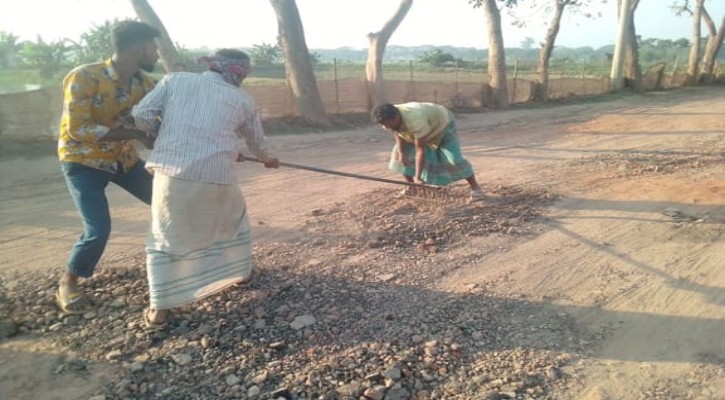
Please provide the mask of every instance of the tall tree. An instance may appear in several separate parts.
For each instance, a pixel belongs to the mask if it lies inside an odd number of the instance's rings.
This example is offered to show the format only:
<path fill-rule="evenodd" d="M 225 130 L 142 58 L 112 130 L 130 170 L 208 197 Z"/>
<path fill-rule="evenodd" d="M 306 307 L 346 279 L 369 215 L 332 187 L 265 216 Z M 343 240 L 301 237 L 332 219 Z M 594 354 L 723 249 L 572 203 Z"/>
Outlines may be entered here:
<path fill-rule="evenodd" d="M 555 42 L 560 28 L 560 22 L 566 6 L 576 2 L 576 0 L 553 0 L 555 4 L 554 13 L 539 53 L 539 62 L 538 66 L 539 80 L 535 96 L 539 100 L 544 101 L 548 100 L 549 65 L 550 60 L 554 47 Z"/>
<path fill-rule="evenodd" d="M 368 34 L 369 43 L 367 60 L 366 65 L 366 79 L 368 87 L 369 98 L 371 105 L 382 103 L 387 101 L 383 80 L 382 60 L 387 43 L 392 35 L 406 15 L 412 5 L 413 0 L 401 0 L 399 5 L 393 16 L 386 22 L 381 30 L 377 32 L 372 32 Z"/>
<path fill-rule="evenodd" d="M 695 10 L 690 7 L 690 0 L 677 0 L 671 7 L 678 16 L 685 15 L 690 15 L 693 19 L 693 39 L 695 29 L 699 33 L 697 38 L 698 44 L 697 48 L 698 54 L 700 49 L 699 43 L 700 29 L 698 21 L 696 28 L 695 16 L 698 11 L 698 2 L 700 7 L 701 22 L 704 22 L 709 34 L 705 48 L 699 63 L 693 60 L 694 51 L 694 45 L 690 45 L 690 56 L 688 64 L 688 83 L 693 83 L 697 80 L 693 74 L 696 65 L 699 75 L 699 82 L 710 83 L 714 80 L 714 71 L 715 61 L 725 38 L 725 18 L 724 16 L 718 29 L 705 6 L 703 1 L 694 1 Z"/>
<path fill-rule="evenodd" d="M 714 80 L 714 73 L 715 61 L 725 39 L 725 15 L 721 20 L 719 28 L 716 29 L 715 23 L 705 8 L 703 6 L 702 17 L 708 30 L 709 34 L 707 42 L 701 62 L 700 69 L 700 76 L 699 81 L 703 83 L 712 83 Z"/>
<path fill-rule="evenodd" d="M 697 82 L 697 78 L 699 74 L 700 60 L 701 28 L 702 12 L 704 0 L 694 0 L 694 9 L 692 12 L 692 32 L 687 73 L 687 84 L 694 84 Z"/>
<path fill-rule="evenodd" d="M 504 45 L 501 23 L 500 11 L 495 0 L 469 0 L 469 4 L 473 4 L 474 8 L 483 8 L 486 18 L 487 23 L 488 45 L 488 85 L 491 95 L 489 100 L 495 108 L 509 108 L 506 72 L 505 68 L 506 64 Z M 506 6 L 512 6 L 516 4 L 517 0 L 506 0 L 501 2 Z"/>
<path fill-rule="evenodd" d="M 277 16 L 279 45 L 285 61 L 286 76 L 296 100 L 298 110 L 302 117 L 312 124 L 325 127 L 330 126 L 331 123 L 325 111 L 314 74 L 308 48 L 306 44 L 302 21 L 295 0 L 270 0 Z"/>
<path fill-rule="evenodd" d="M 641 72 L 639 64 L 638 55 L 637 39 L 634 21 L 634 14 L 639 3 L 639 0 L 618 0 L 618 9 L 619 21 L 614 53 L 612 60 L 611 76 L 611 82 L 612 90 L 620 90 L 627 86 L 633 87 L 636 91 L 641 89 Z"/>
<path fill-rule="evenodd" d="M 581 4 L 576 0 L 553 0 L 554 6 L 554 12 L 539 53 L 539 62 L 538 66 L 539 82 L 535 95 L 538 100 L 544 101 L 548 100 L 549 65 L 555 42 L 560 29 L 560 24 L 564 11 L 567 6 Z"/>
<path fill-rule="evenodd" d="M 587 18 L 595 18 L 602 14 L 592 9 L 595 4 L 604 4 L 608 0 L 531 0 L 527 3 L 532 12 L 527 14 L 520 10 L 516 11 L 514 16 L 515 20 L 514 24 L 521 28 L 531 24 L 531 21 L 538 21 L 542 19 L 540 14 L 551 14 L 551 18 L 548 24 L 548 29 L 540 48 L 538 56 L 539 60 L 537 71 L 539 75 L 538 83 L 534 95 L 537 100 L 544 101 L 548 99 L 549 64 L 555 45 L 556 40 L 561 26 L 561 20 L 566 8 L 571 10 L 572 13 L 576 13 Z M 534 39 L 527 37 L 521 46 L 525 49 L 530 49 L 535 42 Z"/>
<path fill-rule="evenodd" d="M 139 19 L 144 22 L 158 29 L 161 33 L 158 41 L 160 57 L 165 70 L 168 72 L 180 71 L 187 70 L 183 62 L 176 47 L 170 37 L 161 20 L 150 5 L 147 0 L 130 0 L 133 7 Z"/>
<path fill-rule="evenodd" d="M 632 14 L 628 19 L 628 25 L 625 40 L 625 45 L 624 74 L 625 82 L 629 88 L 637 92 L 641 92 L 643 90 L 642 83 L 642 77 L 641 66 L 639 62 L 639 51 L 638 38 L 635 27 L 634 15 L 639 3 L 639 0 L 631 0 L 629 12 Z"/>

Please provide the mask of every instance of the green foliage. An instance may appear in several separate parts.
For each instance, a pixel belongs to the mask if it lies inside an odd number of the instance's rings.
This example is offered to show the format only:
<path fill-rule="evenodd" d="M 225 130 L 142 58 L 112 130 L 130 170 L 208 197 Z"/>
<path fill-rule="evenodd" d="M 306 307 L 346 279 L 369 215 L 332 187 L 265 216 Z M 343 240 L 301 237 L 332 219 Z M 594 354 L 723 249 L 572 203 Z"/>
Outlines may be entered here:
<path fill-rule="evenodd" d="M 651 38 L 647 38 L 639 41 L 638 45 L 639 49 L 639 54 L 641 62 L 645 64 L 652 63 L 658 61 L 673 62 L 676 58 L 685 59 L 688 57 L 689 45 L 689 40 L 685 38 L 681 38 L 676 40 Z"/>
<path fill-rule="evenodd" d="M 256 67 L 262 67 L 284 64 L 284 58 L 278 45 L 274 45 L 266 43 L 262 43 L 261 45 L 253 45 L 253 48 L 248 52 L 253 65 Z M 309 53 L 311 65 L 315 65 L 319 64 L 322 58 L 321 54 L 315 51 Z"/>
<path fill-rule="evenodd" d="M 47 43 L 39 36 L 36 42 L 25 42 L 20 53 L 23 61 L 27 66 L 38 70 L 41 78 L 48 79 L 55 77 L 63 70 L 66 63 L 67 57 L 71 49 L 64 40 Z"/>
<path fill-rule="evenodd" d="M 309 53 L 310 59 L 311 64 L 314 66 L 314 65 L 318 65 L 320 62 L 321 56 L 318 52 L 314 51 L 313 51 Z"/>
<path fill-rule="evenodd" d="M 8 32 L 0 31 L 0 69 L 6 69 L 11 67 L 14 60 L 17 56 L 23 46 L 18 42 L 18 37 Z"/>
<path fill-rule="evenodd" d="M 185 71 L 193 72 L 199 70 L 203 70 L 202 66 L 197 63 L 197 59 L 205 55 L 205 53 L 198 51 L 191 50 L 180 44 L 176 42 L 176 46 L 179 57 L 180 62 L 183 66 Z"/>
<path fill-rule="evenodd" d="M 97 62 L 110 58 L 113 52 L 111 41 L 111 33 L 113 26 L 120 21 L 116 19 L 112 21 L 106 21 L 100 25 L 95 25 L 90 29 L 82 34 L 79 43 L 74 42 L 75 64 L 83 64 Z"/>
<path fill-rule="evenodd" d="M 521 43 L 521 48 L 525 50 L 529 50 L 533 49 L 536 42 L 535 41 L 532 37 L 526 37 Z"/>
<path fill-rule="evenodd" d="M 420 62 L 434 66 L 442 66 L 446 64 L 453 64 L 457 61 L 454 56 L 439 49 L 435 49 L 429 52 L 427 50 L 423 55 L 418 58 Z"/>
<path fill-rule="evenodd" d="M 690 42 L 688 39 L 684 38 L 682 38 L 675 40 L 673 43 L 674 46 L 681 49 L 688 49 L 690 46 Z"/>
<path fill-rule="evenodd" d="M 265 43 L 260 44 L 262 45 L 254 45 L 249 55 L 253 64 L 262 66 L 279 64 L 281 60 L 281 53 L 280 48 L 276 45 Z"/>

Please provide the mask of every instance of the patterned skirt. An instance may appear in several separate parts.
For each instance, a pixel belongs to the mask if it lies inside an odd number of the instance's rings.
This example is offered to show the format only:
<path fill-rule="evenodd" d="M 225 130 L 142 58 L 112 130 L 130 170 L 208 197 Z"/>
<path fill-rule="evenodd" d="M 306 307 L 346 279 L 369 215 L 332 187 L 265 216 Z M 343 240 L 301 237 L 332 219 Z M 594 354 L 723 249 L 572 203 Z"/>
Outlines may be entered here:
<path fill-rule="evenodd" d="M 176 179 L 158 173 L 154 175 L 152 206 L 152 226 L 146 242 L 147 264 L 151 309 L 167 309 L 181 306 L 214 294 L 238 282 L 249 278 L 252 271 L 252 255 L 251 230 L 244 199 L 237 184 L 224 185 Z"/>
<path fill-rule="evenodd" d="M 427 184 L 442 186 L 447 185 L 456 181 L 468 178 L 473 175 L 473 170 L 471 165 L 462 155 L 455 121 L 451 121 L 444 130 L 441 142 L 438 148 L 425 147 L 425 162 L 421 177 L 422 181 Z M 402 152 L 409 165 L 406 166 L 399 162 L 397 144 L 393 147 L 389 165 L 389 170 L 412 178 L 415 174 L 415 146 L 411 143 L 404 142 Z"/>

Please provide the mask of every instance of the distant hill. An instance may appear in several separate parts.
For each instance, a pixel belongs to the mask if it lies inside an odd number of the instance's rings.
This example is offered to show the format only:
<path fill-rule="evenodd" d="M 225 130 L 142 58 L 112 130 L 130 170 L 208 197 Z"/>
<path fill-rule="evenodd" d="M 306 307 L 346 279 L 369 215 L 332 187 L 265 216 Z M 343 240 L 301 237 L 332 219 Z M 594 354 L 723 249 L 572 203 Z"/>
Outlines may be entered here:
<path fill-rule="evenodd" d="M 489 50 L 467 47 L 423 45 L 417 46 L 403 46 L 392 45 L 385 48 L 385 63 L 417 61 L 435 51 L 450 55 L 456 60 L 460 60 L 465 64 L 476 64 L 487 61 Z M 565 63 L 605 63 L 614 51 L 614 45 L 608 45 L 597 48 L 587 46 L 574 48 L 562 46 L 556 46 L 552 55 L 552 61 L 557 61 Z M 677 57 L 681 60 L 686 60 L 688 55 L 689 47 L 670 43 L 661 43 L 656 39 L 645 39 L 640 42 L 640 61 L 645 65 L 660 61 L 673 62 Z M 367 48 L 340 47 L 333 49 L 311 49 L 310 51 L 317 54 L 320 63 L 329 64 L 336 60 L 342 63 L 365 63 L 367 56 Z M 537 63 L 539 50 L 536 46 L 531 48 L 505 48 L 507 64 L 512 64 L 518 60 L 530 63 Z M 720 51 L 718 59 L 725 60 L 725 51 Z M 240 48 L 245 51 L 251 51 L 251 48 Z"/>

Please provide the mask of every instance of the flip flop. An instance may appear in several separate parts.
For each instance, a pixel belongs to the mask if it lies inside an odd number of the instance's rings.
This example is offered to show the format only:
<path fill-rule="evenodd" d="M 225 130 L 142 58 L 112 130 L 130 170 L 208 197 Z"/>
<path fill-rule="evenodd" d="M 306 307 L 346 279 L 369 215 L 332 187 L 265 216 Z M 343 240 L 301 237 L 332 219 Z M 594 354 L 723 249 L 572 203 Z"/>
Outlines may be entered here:
<path fill-rule="evenodd" d="M 484 192 L 481 190 L 472 190 L 470 194 L 469 201 L 471 202 L 475 202 L 484 200 L 485 196 Z"/>
<path fill-rule="evenodd" d="M 55 292 L 55 297 L 57 304 L 63 313 L 69 315 L 80 315 L 86 313 L 89 308 L 85 298 L 81 292 L 71 292 L 64 296 L 61 294 L 61 290 L 59 289 Z"/>
<path fill-rule="evenodd" d="M 143 318 L 145 326 L 147 330 L 154 331 L 161 331 L 166 329 L 167 325 L 166 321 L 161 323 L 157 323 L 150 320 L 149 315 L 149 314 L 151 310 L 149 308 L 145 308 L 143 312 Z"/>

